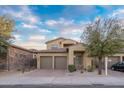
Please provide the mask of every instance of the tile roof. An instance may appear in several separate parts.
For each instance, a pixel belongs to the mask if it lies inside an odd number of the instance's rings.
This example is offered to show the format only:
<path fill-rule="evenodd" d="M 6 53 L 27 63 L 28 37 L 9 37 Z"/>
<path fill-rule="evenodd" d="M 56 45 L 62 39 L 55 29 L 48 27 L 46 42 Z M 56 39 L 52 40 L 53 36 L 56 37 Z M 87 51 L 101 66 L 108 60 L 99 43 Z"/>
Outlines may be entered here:
<path fill-rule="evenodd" d="M 71 40 L 75 42 L 80 43 L 78 41 L 70 39 L 62 38 L 64 37 L 60 37 L 52 40 L 47 41 L 46 44 L 53 41 L 61 39 L 66 40 Z"/>
<path fill-rule="evenodd" d="M 60 37 L 52 40 L 47 41 L 46 44 L 53 41 L 60 39 L 66 40 L 64 39 L 66 38 Z"/>
<path fill-rule="evenodd" d="M 61 48 L 57 49 L 53 49 L 43 50 L 38 51 L 39 54 L 39 52 L 42 53 L 66 53 L 68 49 L 66 48 Z"/>
<path fill-rule="evenodd" d="M 29 52 L 33 52 L 32 53 L 34 52 L 28 49 L 26 49 L 22 47 L 15 45 L 12 44 L 9 46 L 22 50 Z"/>

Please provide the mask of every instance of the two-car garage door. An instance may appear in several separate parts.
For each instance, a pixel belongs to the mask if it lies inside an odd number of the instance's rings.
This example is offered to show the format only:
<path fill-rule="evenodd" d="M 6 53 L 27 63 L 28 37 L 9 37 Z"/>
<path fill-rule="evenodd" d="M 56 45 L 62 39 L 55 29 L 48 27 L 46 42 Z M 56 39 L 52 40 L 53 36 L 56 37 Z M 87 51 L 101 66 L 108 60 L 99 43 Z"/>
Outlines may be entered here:
<path fill-rule="evenodd" d="M 66 56 L 56 56 L 54 57 L 54 60 L 52 59 L 52 56 L 42 56 L 41 59 L 40 59 L 41 61 L 40 61 L 40 67 L 41 67 L 41 69 L 53 69 L 54 66 L 54 69 L 67 69 L 67 57 Z M 54 61 L 54 62 L 53 61 Z"/>

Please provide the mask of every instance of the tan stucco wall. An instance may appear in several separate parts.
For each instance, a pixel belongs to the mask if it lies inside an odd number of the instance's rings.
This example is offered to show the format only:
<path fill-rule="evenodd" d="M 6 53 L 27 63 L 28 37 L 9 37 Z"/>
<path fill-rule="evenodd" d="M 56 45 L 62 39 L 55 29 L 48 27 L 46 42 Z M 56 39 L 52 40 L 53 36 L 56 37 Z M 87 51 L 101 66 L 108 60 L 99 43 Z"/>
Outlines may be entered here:
<path fill-rule="evenodd" d="M 87 56 L 89 55 L 85 52 L 83 56 L 84 68 L 85 69 L 87 70 L 88 68 L 89 65 L 91 68 L 91 64 L 92 58 Z"/>
<path fill-rule="evenodd" d="M 124 53 L 117 53 L 111 56 L 114 57 L 115 56 L 116 57 L 120 57 L 120 61 L 123 61 Z"/>
<path fill-rule="evenodd" d="M 111 56 L 124 56 L 124 53 L 117 53 L 113 55 Z"/>
<path fill-rule="evenodd" d="M 77 42 L 69 39 L 65 40 L 67 39 L 63 40 L 65 39 L 57 39 L 57 40 L 47 43 L 47 49 L 51 49 L 52 44 L 53 45 L 57 45 L 61 48 L 63 48 L 63 44 L 76 44 Z"/>
<path fill-rule="evenodd" d="M 68 56 L 69 60 L 69 64 L 74 64 L 74 51 L 78 51 L 83 52 L 83 61 L 84 69 L 87 69 L 89 65 L 90 66 L 91 66 L 91 62 L 92 58 L 90 57 L 87 56 L 89 55 L 85 52 L 85 48 L 82 44 L 78 44 L 69 48 L 69 58 Z"/>
<path fill-rule="evenodd" d="M 69 64 L 74 64 L 74 51 L 83 51 L 81 52 L 85 51 L 85 49 L 82 44 L 79 44 L 69 47 Z"/>
<path fill-rule="evenodd" d="M 62 48 L 62 44 L 59 43 L 63 41 L 63 39 L 59 39 L 48 43 L 47 44 L 47 49 L 51 49 L 52 44 L 53 45 L 57 45 Z"/>
<path fill-rule="evenodd" d="M 68 41 L 68 39 L 63 41 L 62 42 L 62 47 L 64 47 L 64 44 L 77 44 L 77 42 L 69 39 Z"/>

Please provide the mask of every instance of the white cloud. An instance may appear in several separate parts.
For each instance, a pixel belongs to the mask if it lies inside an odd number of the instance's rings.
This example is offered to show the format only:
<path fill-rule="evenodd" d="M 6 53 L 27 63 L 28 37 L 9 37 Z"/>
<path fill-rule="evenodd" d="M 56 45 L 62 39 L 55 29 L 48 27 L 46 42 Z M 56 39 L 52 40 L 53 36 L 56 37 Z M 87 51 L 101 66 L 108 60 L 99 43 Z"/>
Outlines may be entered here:
<path fill-rule="evenodd" d="M 21 40 L 21 35 L 17 34 L 12 35 L 14 36 L 16 42 Z"/>
<path fill-rule="evenodd" d="M 21 15 L 19 17 L 25 21 L 27 21 L 29 23 L 34 24 L 38 22 L 39 20 L 39 18 L 32 12 L 31 11 L 28 6 L 21 6 L 20 8 L 20 12 L 17 12 Z"/>
<path fill-rule="evenodd" d="M 47 20 L 45 23 L 46 25 L 51 26 L 61 27 L 62 26 L 67 26 L 71 24 L 73 24 L 74 20 L 67 20 L 63 18 L 59 18 L 58 20 Z"/>
<path fill-rule="evenodd" d="M 33 35 L 29 37 L 29 41 L 40 42 L 45 40 L 47 38 L 45 36 L 41 35 Z"/>
<path fill-rule="evenodd" d="M 85 22 L 83 21 L 78 22 L 80 23 L 75 23 L 74 20 L 67 20 L 63 18 L 59 18 L 58 20 L 47 20 L 45 23 L 47 26 L 54 29 L 54 28 L 58 30 L 59 32 L 58 36 L 73 39 L 79 41 L 80 39 L 80 37 L 87 23 L 88 25 L 90 23 L 90 21 L 86 21 Z"/>
<path fill-rule="evenodd" d="M 61 31 L 62 36 L 63 35 L 68 34 L 77 35 L 75 34 L 80 34 L 84 31 L 82 30 L 84 29 L 78 28 L 68 27 L 70 28 L 66 28 L 62 30 Z"/>
<path fill-rule="evenodd" d="M 120 15 L 120 14 L 124 14 L 124 9 L 120 9 L 116 11 L 113 13 L 113 16 Z"/>
<path fill-rule="evenodd" d="M 81 38 L 80 40 L 80 37 L 71 37 L 71 39 L 75 40 L 79 42 L 80 42 Z"/>
<path fill-rule="evenodd" d="M 112 17 L 118 18 L 122 26 L 124 26 L 124 8 L 119 9 L 115 10 L 110 14 L 107 16 L 111 18 Z"/>
<path fill-rule="evenodd" d="M 42 35 L 33 35 L 29 37 L 28 40 L 23 42 L 24 41 L 19 41 L 15 40 L 15 44 L 22 47 L 29 49 L 36 49 L 41 50 L 42 49 L 46 49 L 46 47 L 45 43 L 46 37 Z M 17 35 L 16 35 L 16 37 L 21 37 Z"/>
<path fill-rule="evenodd" d="M 38 21 L 36 17 L 30 16 L 26 19 L 30 20 L 28 21 L 32 23 L 37 23 Z"/>
<path fill-rule="evenodd" d="M 55 39 L 59 37 L 55 36 L 52 38 Z"/>
<path fill-rule="evenodd" d="M 32 24 L 30 24 L 22 23 L 22 27 L 31 29 L 36 28 L 37 28 L 37 26 Z"/>
<path fill-rule="evenodd" d="M 3 10 L 4 15 L 5 14 L 9 14 L 10 15 L 18 20 L 20 20 L 24 22 L 31 23 L 29 24 L 34 24 L 38 23 L 39 19 L 38 16 L 37 16 L 30 10 L 28 6 L 18 6 L 19 10 L 18 11 L 13 9 L 10 7 L 5 7 Z"/>
<path fill-rule="evenodd" d="M 114 11 L 113 10 L 112 14 L 109 14 L 109 17 L 119 17 L 119 18 L 123 17 L 124 19 L 124 9 L 118 9 Z"/>
<path fill-rule="evenodd" d="M 51 31 L 46 29 L 40 29 L 40 27 L 38 31 L 42 33 L 51 33 Z"/>
<path fill-rule="evenodd" d="M 40 43 L 31 41 L 29 42 L 30 41 L 26 42 L 17 42 L 16 45 L 23 47 L 27 49 L 35 49 L 39 50 L 46 49 L 46 45 L 44 43 Z"/>
<path fill-rule="evenodd" d="M 49 26 L 54 26 L 58 23 L 54 20 L 49 20 L 44 23 L 47 24 Z"/>
<path fill-rule="evenodd" d="M 60 35 L 64 36 L 63 35 L 73 36 L 77 36 L 81 35 L 85 27 L 88 22 L 84 23 L 80 22 L 82 23 L 76 24 L 77 23 L 70 25 L 69 25 L 66 27 L 61 28 L 60 31 Z"/>

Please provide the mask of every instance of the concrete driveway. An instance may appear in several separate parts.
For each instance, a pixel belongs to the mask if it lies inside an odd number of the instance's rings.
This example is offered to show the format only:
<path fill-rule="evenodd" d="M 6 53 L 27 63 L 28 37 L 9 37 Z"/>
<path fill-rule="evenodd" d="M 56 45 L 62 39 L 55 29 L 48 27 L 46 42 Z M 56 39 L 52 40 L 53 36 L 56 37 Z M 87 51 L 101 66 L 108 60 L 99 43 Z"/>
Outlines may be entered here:
<path fill-rule="evenodd" d="M 33 78 L 38 77 L 62 77 L 66 75 L 67 71 L 65 70 L 34 70 L 36 71 L 32 71 L 28 73 L 26 73 L 22 76 L 27 77 L 35 77 Z"/>
<path fill-rule="evenodd" d="M 35 71 L 25 72 L 24 74 L 19 72 L 17 73 L 12 73 L 12 72 L 7 75 L 0 76 L 0 86 L 7 85 L 14 85 L 12 86 L 21 85 L 38 85 L 36 86 L 41 85 L 39 86 L 44 85 L 42 86 L 47 85 L 57 85 L 55 86 L 64 85 L 62 86 L 67 85 L 87 85 L 85 86 L 94 85 L 99 85 L 97 86 L 101 85 L 112 86 L 110 85 L 115 86 L 123 86 L 124 88 L 124 73 L 121 72 L 109 71 L 109 75 L 107 76 L 106 77 L 103 72 L 103 75 L 97 75 L 97 71 L 91 72 L 86 72 L 82 74 L 78 71 L 73 73 L 68 73 L 67 71 L 63 70 L 54 70 L 56 71 L 50 70 L 33 70 Z"/>

